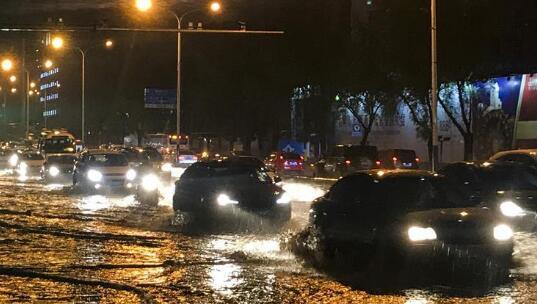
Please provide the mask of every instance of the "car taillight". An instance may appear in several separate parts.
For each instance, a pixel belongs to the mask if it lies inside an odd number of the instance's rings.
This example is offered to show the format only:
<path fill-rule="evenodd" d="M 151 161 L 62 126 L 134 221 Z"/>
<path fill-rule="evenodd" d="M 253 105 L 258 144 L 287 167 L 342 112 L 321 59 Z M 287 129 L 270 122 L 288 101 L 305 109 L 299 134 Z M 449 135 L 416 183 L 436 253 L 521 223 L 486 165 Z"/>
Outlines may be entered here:
<path fill-rule="evenodd" d="M 193 156 L 192 159 L 196 161 L 198 160 L 198 157 L 197 156 Z"/>
<path fill-rule="evenodd" d="M 350 160 L 346 160 L 345 163 L 346 165 L 350 165 L 351 163 L 351 161 Z"/>
<path fill-rule="evenodd" d="M 302 156 L 300 156 L 300 160 L 304 160 L 304 157 Z"/>
<path fill-rule="evenodd" d="M 415 159 L 416 162 L 420 162 L 420 160 L 418 157 L 416 158 Z"/>
<path fill-rule="evenodd" d="M 393 157 L 392 160 L 395 162 L 398 160 L 397 157 Z"/>
<path fill-rule="evenodd" d="M 288 165 L 289 164 L 288 161 L 284 161 L 284 165 Z"/>
<path fill-rule="evenodd" d="M 281 161 L 282 160 L 285 158 L 282 156 L 279 157 Z"/>
<path fill-rule="evenodd" d="M 380 166 L 381 165 L 381 161 L 379 160 L 378 160 L 375 162 L 377 166 Z"/>

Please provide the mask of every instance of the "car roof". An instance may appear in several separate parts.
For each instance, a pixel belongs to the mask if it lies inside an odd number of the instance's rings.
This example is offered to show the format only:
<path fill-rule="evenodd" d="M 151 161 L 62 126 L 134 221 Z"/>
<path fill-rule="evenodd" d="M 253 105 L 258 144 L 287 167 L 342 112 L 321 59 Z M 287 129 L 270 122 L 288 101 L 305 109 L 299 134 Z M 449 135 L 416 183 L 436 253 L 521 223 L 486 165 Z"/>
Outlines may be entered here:
<path fill-rule="evenodd" d="M 46 155 L 47 159 L 49 157 L 55 157 L 68 156 L 72 156 L 76 157 L 78 155 L 74 153 L 54 153 L 52 154 L 48 154 Z"/>
<path fill-rule="evenodd" d="M 502 151 L 498 152 L 491 157 L 491 159 L 505 155 L 514 154 L 525 154 L 535 156 L 537 156 L 537 149 L 521 149 L 517 150 L 510 150 Z"/>
<path fill-rule="evenodd" d="M 87 155 L 103 154 L 107 154 L 122 155 L 124 155 L 117 151 L 105 150 L 100 149 L 96 149 L 94 150 L 88 150 L 84 153 Z"/>
<path fill-rule="evenodd" d="M 424 170 L 399 169 L 389 170 L 375 169 L 373 170 L 361 171 L 354 174 L 366 174 L 371 176 L 378 180 L 387 178 L 388 177 L 424 177 L 422 178 L 431 177 L 435 177 L 440 176 L 439 174 Z"/>

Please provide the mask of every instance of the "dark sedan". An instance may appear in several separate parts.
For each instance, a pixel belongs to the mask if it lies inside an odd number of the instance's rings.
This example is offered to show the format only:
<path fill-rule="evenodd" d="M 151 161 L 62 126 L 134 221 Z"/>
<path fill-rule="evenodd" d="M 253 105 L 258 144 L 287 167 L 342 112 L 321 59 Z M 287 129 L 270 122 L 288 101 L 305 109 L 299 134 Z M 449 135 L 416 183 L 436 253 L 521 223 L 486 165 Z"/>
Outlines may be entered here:
<path fill-rule="evenodd" d="M 396 171 L 370 171 L 352 174 L 338 181 L 326 195 L 313 203 L 310 213 L 310 223 L 307 243 L 312 244 L 317 256 L 322 258 L 319 262 L 338 253 L 346 252 L 355 253 L 369 253 L 368 258 L 379 255 L 387 249 L 408 260 L 424 262 L 431 258 L 452 258 L 448 255 L 464 251 L 468 257 L 484 257 L 503 262 L 509 262 L 513 249 L 513 229 L 495 212 L 486 208 L 475 208 L 473 202 L 467 202 L 451 191 L 444 177 L 422 171 L 398 170 Z"/>
<path fill-rule="evenodd" d="M 447 177 L 453 187 L 462 193 L 467 199 L 472 201 L 477 205 L 486 206 L 497 210 L 523 228 L 533 229 L 536 223 L 537 203 L 537 169 L 522 163 L 514 162 L 498 161 L 496 162 L 487 162 L 481 165 L 470 163 L 457 163 L 451 164 L 442 169 L 441 173 Z"/>
<path fill-rule="evenodd" d="M 261 220 L 265 219 L 280 223 L 286 222 L 290 217 L 290 199 L 280 187 L 275 184 L 268 174 L 256 164 L 251 164 L 242 160 L 230 159 L 221 161 L 198 162 L 190 166 L 176 183 L 176 187 L 173 202 L 174 211 L 186 214 L 194 220 L 202 222 L 206 221 L 211 222 L 217 219 L 234 219 L 244 217 L 255 216 Z"/>

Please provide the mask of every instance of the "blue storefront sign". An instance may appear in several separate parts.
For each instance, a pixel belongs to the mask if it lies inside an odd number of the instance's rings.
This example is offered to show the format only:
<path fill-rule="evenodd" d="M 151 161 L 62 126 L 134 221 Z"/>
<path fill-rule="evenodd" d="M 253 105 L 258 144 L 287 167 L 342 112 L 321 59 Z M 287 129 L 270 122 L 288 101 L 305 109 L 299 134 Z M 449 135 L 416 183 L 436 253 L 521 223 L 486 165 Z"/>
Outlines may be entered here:
<path fill-rule="evenodd" d="M 144 104 L 145 108 L 160 109 L 176 109 L 176 90 L 146 88 L 144 91 Z"/>

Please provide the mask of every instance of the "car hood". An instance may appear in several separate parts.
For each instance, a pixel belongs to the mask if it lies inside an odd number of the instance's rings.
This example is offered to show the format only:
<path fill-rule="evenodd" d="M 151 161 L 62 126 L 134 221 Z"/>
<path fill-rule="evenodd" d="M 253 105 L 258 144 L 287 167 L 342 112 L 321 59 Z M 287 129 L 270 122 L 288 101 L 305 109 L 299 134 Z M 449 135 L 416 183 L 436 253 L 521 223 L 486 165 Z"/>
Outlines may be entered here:
<path fill-rule="evenodd" d="M 88 170 L 93 169 L 98 171 L 102 173 L 103 174 L 122 174 L 120 173 L 126 174 L 129 169 L 129 167 L 127 166 L 107 166 L 105 167 L 89 167 Z"/>
<path fill-rule="evenodd" d="M 432 225 L 437 223 L 452 222 L 471 222 L 494 223 L 501 219 L 498 213 L 488 208 L 485 207 L 481 208 L 459 208 L 435 209 L 424 211 L 411 212 L 407 214 L 406 219 L 407 222 L 425 225 L 425 224 Z"/>

